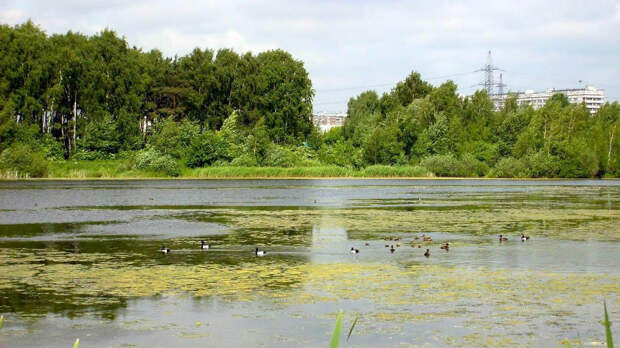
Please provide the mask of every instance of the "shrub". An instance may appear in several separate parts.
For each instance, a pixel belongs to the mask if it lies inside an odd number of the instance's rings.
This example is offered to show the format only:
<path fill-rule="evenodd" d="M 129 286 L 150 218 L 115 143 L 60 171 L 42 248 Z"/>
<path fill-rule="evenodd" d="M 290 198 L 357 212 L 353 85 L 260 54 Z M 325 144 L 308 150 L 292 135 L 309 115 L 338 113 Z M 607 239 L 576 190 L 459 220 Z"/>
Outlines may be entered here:
<path fill-rule="evenodd" d="M 245 153 L 233 159 L 230 164 L 231 166 L 240 167 L 256 167 L 258 166 L 258 162 L 255 156 L 254 155 Z"/>
<path fill-rule="evenodd" d="M 186 120 L 180 123 L 175 122 L 171 117 L 157 124 L 152 135 L 149 140 L 149 143 L 158 151 L 176 158 L 181 158 L 185 154 L 185 150 L 190 146 L 193 138 L 199 136 L 199 126 L 193 122 Z"/>
<path fill-rule="evenodd" d="M 434 155 L 426 157 L 422 160 L 421 165 L 437 176 L 444 177 L 466 177 L 483 176 L 487 173 L 489 169 L 487 164 L 478 160 L 471 154 L 468 153 L 463 155 L 459 161 L 453 154 L 441 155 Z"/>
<path fill-rule="evenodd" d="M 225 141 L 217 134 L 211 131 L 206 131 L 193 139 L 189 150 L 188 157 L 186 162 L 188 167 L 194 168 L 197 167 L 202 167 L 213 164 L 217 161 L 230 161 L 229 152 L 229 144 Z"/>
<path fill-rule="evenodd" d="M 528 170 L 528 176 L 536 178 L 543 177 L 551 178 L 552 177 L 557 177 L 559 173 L 559 158 L 555 156 L 547 154 L 543 150 L 533 154 L 528 155 L 525 159 L 527 164 Z"/>
<path fill-rule="evenodd" d="M 527 170 L 526 166 L 524 162 L 518 159 L 511 157 L 506 157 L 500 159 L 488 175 L 492 177 L 508 178 L 527 177 Z"/>
<path fill-rule="evenodd" d="M 456 174 L 458 176 L 466 177 L 483 176 L 490 170 L 487 164 L 479 160 L 472 154 L 467 153 L 462 156 L 458 164 L 458 170 Z"/>
<path fill-rule="evenodd" d="M 52 160 L 60 160 L 64 159 L 65 150 L 62 144 L 58 141 L 50 134 L 44 134 L 41 138 L 40 143 L 40 147 L 46 158 Z"/>
<path fill-rule="evenodd" d="M 150 147 L 138 152 L 135 157 L 135 166 L 137 169 L 153 171 L 162 172 L 170 176 L 177 176 L 180 174 L 180 170 L 175 160 L 171 156 L 162 154 L 156 150 Z"/>
<path fill-rule="evenodd" d="M 321 162 L 325 164 L 342 166 L 345 167 L 353 167 L 358 168 L 362 166 L 363 161 L 361 148 L 355 146 L 349 141 L 343 141 L 341 140 L 332 145 L 323 145 L 319 151 L 318 156 Z"/>
<path fill-rule="evenodd" d="M 296 166 L 300 161 L 301 163 L 301 158 L 294 152 L 290 149 L 285 147 L 276 145 L 274 144 L 269 147 L 264 159 L 264 166 L 283 167 L 291 167 Z"/>
<path fill-rule="evenodd" d="M 458 160 L 451 154 L 446 155 L 434 155 L 426 157 L 421 161 L 421 165 L 437 176 L 443 177 L 444 176 L 456 176 L 456 174 L 459 170 L 459 165 Z"/>
<path fill-rule="evenodd" d="M 40 177 L 47 176 L 48 170 L 48 163 L 43 153 L 34 150 L 31 146 L 23 144 L 14 144 L 13 146 L 3 151 L 0 157 L 0 169 L 4 172 L 15 172 L 17 176 Z"/>
<path fill-rule="evenodd" d="M 86 152 L 92 153 L 90 154 L 79 155 L 91 159 L 108 159 L 110 154 L 114 154 L 118 152 L 121 146 L 119 131 L 117 130 L 115 120 L 109 115 L 98 121 L 93 121 L 87 124 L 86 129 L 86 136 L 78 142 L 78 148 Z"/>
<path fill-rule="evenodd" d="M 72 155 L 71 159 L 76 160 L 84 160 L 89 161 L 100 160 L 111 159 L 113 158 L 113 154 L 105 153 L 107 152 L 95 151 L 89 151 L 82 149 L 80 149 Z"/>

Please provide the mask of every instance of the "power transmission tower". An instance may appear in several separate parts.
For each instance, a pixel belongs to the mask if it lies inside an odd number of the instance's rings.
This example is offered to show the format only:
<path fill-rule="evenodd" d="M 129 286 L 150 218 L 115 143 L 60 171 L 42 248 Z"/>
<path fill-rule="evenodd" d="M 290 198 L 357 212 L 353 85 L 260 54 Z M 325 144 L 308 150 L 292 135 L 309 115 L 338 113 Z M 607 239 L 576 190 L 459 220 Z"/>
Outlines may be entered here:
<path fill-rule="evenodd" d="M 499 81 L 497 84 L 498 91 L 498 95 L 499 97 L 503 97 L 504 95 L 504 87 L 508 86 L 507 85 L 503 83 L 503 77 L 501 72 L 500 74 Z"/>
<path fill-rule="evenodd" d="M 480 71 L 484 72 L 485 76 L 484 82 L 480 84 L 486 90 L 488 95 L 490 96 L 494 94 L 494 86 L 495 88 L 494 79 L 494 71 L 501 71 L 501 69 L 493 65 L 492 62 L 491 52 L 489 49 L 486 64 L 482 68 L 475 71 Z M 502 89 L 503 91 L 503 86 Z"/>

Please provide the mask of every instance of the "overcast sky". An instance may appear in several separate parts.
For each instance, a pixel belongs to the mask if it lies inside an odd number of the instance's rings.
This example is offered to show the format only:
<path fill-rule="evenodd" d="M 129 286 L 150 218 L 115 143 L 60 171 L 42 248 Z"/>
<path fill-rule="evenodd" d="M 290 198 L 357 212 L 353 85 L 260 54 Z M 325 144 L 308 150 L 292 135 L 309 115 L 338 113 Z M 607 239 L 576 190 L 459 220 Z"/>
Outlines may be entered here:
<path fill-rule="evenodd" d="M 63 33 L 70 30 L 93 34 L 107 27 L 126 37 L 128 42 L 145 50 L 158 48 L 169 56 L 186 54 L 196 47 L 215 49 L 232 48 L 241 52 L 282 48 L 304 61 L 316 92 L 314 111 L 345 112 L 348 99 L 367 89 L 374 89 L 380 92 L 388 91 L 395 82 L 403 79 L 413 70 L 419 71 L 425 79 L 436 85 L 449 78 L 459 85 L 460 93 L 471 95 L 483 78 L 482 72 L 472 72 L 484 65 L 488 50 L 492 50 L 493 64 L 503 69 L 503 79 L 510 90 L 561 88 L 576 88 L 587 83 L 606 90 L 608 100 L 620 100 L 620 0 L 558 1 L 523 0 L 497 1 L 319 1 L 192 1 L 100 0 L 80 1 L 58 0 L 1 0 L 0 5 L 0 22 L 12 25 L 31 19 L 49 33 Z"/>

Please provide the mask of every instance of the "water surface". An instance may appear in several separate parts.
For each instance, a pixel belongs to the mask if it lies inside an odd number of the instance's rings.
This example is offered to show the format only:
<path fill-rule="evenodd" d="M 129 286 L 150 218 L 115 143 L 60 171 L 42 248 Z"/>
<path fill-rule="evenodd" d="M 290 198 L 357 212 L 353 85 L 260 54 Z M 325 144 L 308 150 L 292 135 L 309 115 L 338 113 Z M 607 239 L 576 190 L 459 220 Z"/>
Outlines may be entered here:
<path fill-rule="evenodd" d="M 79 336 L 83 346 L 299 346 L 325 346 L 330 339 L 337 310 L 344 309 L 344 328 L 359 318 L 349 346 L 558 346 L 565 340 L 586 346 L 599 344 L 604 338 L 601 324 L 603 298 L 607 300 L 613 318 L 620 318 L 620 181 L 581 180 L 571 181 L 463 180 L 337 180 L 218 180 L 0 181 L 0 312 L 5 316 L 0 345 L 29 347 L 48 346 L 68 347 Z M 258 258 L 251 253 L 255 246 L 268 250 L 267 256 Z M 199 251 L 200 239 L 210 241 L 212 250 Z M 157 252 L 163 243 L 173 251 L 168 256 Z M 519 241 L 520 232 L 532 237 L 526 244 Z M 452 245 L 448 253 L 438 247 L 446 241 Z M 509 241 L 499 244 L 497 234 L 507 235 Z M 431 235 L 432 243 L 414 239 Z M 360 254 L 349 254 L 351 246 L 360 249 Z M 396 252 L 390 253 L 386 245 L 395 245 Z M 423 256 L 426 247 L 432 252 L 429 258 Z"/>

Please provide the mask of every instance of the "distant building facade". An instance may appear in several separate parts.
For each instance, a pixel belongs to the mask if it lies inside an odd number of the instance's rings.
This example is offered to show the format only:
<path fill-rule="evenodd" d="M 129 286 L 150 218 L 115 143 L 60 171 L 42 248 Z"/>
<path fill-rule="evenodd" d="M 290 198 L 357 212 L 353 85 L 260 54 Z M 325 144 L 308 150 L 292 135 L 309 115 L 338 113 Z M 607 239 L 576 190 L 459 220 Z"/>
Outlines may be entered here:
<path fill-rule="evenodd" d="M 552 97 L 555 94 L 561 94 L 565 95 L 570 103 L 577 104 L 585 103 L 585 105 L 591 114 L 594 114 L 607 102 L 604 90 L 589 86 L 584 87 L 586 88 L 576 89 L 563 89 L 559 90 L 553 89 L 549 89 L 543 92 L 535 92 L 532 90 L 517 93 L 517 104 L 520 106 L 531 105 L 534 109 L 538 109 L 545 105 L 548 99 Z M 507 95 L 493 95 L 492 99 L 497 109 L 501 109 L 504 105 L 505 100 Z"/>
<path fill-rule="evenodd" d="M 342 127 L 344 123 L 345 118 L 347 117 L 347 113 L 337 113 L 333 114 L 323 113 L 313 114 L 313 122 L 315 126 L 319 127 L 322 132 L 325 132 L 329 130 L 334 127 Z"/>

